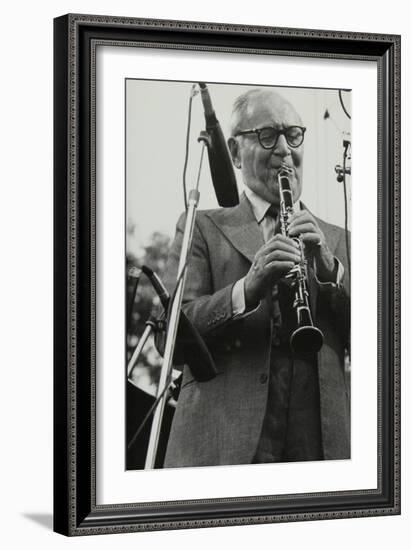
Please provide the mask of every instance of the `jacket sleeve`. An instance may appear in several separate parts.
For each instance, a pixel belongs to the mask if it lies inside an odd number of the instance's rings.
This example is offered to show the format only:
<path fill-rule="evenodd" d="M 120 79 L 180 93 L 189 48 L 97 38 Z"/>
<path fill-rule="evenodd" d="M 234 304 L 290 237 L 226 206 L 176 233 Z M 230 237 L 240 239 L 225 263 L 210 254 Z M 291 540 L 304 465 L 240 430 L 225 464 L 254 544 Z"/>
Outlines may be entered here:
<path fill-rule="evenodd" d="M 340 284 L 326 285 L 318 285 L 318 302 L 317 307 L 320 312 L 328 317 L 334 324 L 339 333 L 343 339 L 345 347 L 349 348 L 350 344 L 350 318 L 351 314 L 350 299 L 350 271 L 348 265 L 348 257 L 345 233 L 342 229 L 334 251 L 334 256 L 340 261 L 344 268 L 344 275 Z M 348 235 L 348 247 L 350 255 L 350 232 Z"/>
<path fill-rule="evenodd" d="M 231 296 L 234 283 L 216 290 L 213 280 L 208 246 L 197 219 L 194 230 L 191 251 L 188 257 L 186 279 L 182 309 L 203 337 L 214 333 L 225 326 L 233 319 L 232 304 Z M 175 238 L 170 250 L 164 283 L 172 296 L 176 285 L 179 261 L 182 245 L 185 222 L 185 214 L 183 213 L 178 220 Z"/>

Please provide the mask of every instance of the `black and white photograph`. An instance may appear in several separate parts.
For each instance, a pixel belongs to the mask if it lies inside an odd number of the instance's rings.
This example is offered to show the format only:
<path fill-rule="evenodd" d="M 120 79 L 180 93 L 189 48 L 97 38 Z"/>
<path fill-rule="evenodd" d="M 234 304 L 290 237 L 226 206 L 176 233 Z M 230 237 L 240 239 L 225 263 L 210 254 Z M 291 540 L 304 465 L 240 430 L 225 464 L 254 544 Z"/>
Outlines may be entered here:
<path fill-rule="evenodd" d="M 399 181 L 399 36 L 310 30 L 69 14 L 55 19 L 55 310 L 54 489 L 55 531 L 70 536 L 350 518 L 400 514 L 399 333 Z"/>
<path fill-rule="evenodd" d="M 172 0 L 60 1 L 4 3 L 2 42 L 2 274 L 2 512 L 1 538 L 3 549 L 80 550 L 217 550 L 221 549 L 354 550 L 364 545 L 373 550 L 401 550 L 409 546 L 411 484 L 407 482 L 410 446 L 410 323 L 411 195 L 408 179 L 411 114 L 404 91 L 411 89 L 411 34 L 406 2 L 394 0 L 382 9 L 354 0 L 335 5 L 327 0 L 295 0 L 291 3 Z"/>
<path fill-rule="evenodd" d="M 193 82 L 126 78 L 125 83 L 125 167 L 126 257 L 125 261 L 126 373 L 126 435 L 125 464 L 126 470 L 351 460 L 351 412 L 350 293 L 351 265 L 351 146 L 352 90 L 344 89 L 270 86 L 251 83 Z"/>

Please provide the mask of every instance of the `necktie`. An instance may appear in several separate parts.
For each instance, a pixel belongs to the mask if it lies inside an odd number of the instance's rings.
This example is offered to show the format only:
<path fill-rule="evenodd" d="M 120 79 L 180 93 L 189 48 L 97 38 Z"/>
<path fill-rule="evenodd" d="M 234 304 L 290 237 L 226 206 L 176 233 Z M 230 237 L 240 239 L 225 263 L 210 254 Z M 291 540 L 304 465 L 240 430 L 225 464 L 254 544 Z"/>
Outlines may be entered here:
<path fill-rule="evenodd" d="M 275 205 L 270 205 L 266 212 L 265 217 L 265 218 L 269 220 L 272 225 L 272 232 L 269 236 L 270 238 L 275 234 L 279 233 L 280 231 L 279 213 L 278 210 L 273 206 Z"/>
<path fill-rule="evenodd" d="M 280 306 L 279 301 L 278 285 L 276 283 L 272 288 L 271 296 L 272 304 L 272 323 L 273 327 L 272 334 L 272 345 L 278 347 L 281 343 L 281 333 L 282 319 Z M 278 217 L 278 213 L 272 204 L 268 209 L 265 215 L 266 218 L 269 219 L 272 224 L 272 232 L 267 236 L 270 238 L 279 231 L 279 225 L 277 222 Z"/>

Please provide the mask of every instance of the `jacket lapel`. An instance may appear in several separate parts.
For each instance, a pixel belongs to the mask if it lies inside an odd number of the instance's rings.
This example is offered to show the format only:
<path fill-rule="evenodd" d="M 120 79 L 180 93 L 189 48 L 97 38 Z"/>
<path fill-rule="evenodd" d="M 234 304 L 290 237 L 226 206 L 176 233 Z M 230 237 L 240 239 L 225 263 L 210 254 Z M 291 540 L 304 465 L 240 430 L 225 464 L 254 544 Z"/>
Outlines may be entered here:
<path fill-rule="evenodd" d="M 341 234 L 340 229 L 333 225 L 327 223 L 320 219 L 316 217 L 315 218 L 320 228 L 324 234 L 326 238 L 327 244 L 331 252 L 335 254 L 336 249 L 340 238 L 341 238 Z"/>
<path fill-rule="evenodd" d="M 209 218 L 239 252 L 252 263 L 256 252 L 264 243 L 263 237 L 252 210 L 251 205 L 246 196 L 242 194 L 239 205 L 232 208 L 226 208 L 215 211 L 205 212 Z"/>

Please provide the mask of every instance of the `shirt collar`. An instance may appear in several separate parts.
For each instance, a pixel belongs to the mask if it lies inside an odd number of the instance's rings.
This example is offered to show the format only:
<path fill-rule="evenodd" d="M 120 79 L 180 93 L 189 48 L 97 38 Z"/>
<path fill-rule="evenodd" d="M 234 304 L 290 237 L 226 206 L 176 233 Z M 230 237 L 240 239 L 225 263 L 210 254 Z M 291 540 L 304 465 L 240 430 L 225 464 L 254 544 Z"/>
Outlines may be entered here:
<path fill-rule="evenodd" d="M 251 204 L 252 210 L 256 220 L 259 225 L 264 218 L 266 214 L 268 209 L 272 204 L 270 203 L 258 195 L 251 189 L 249 187 L 245 186 L 244 192 Z M 300 211 L 300 201 L 297 201 L 294 205 L 294 211 Z"/>
<path fill-rule="evenodd" d="M 254 191 L 247 187 L 245 187 L 244 192 L 251 204 L 252 209 L 256 220 L 259 225 L 263 219 L 267 211 L 270 206 L 270 203 L 255 193 Z"/>

